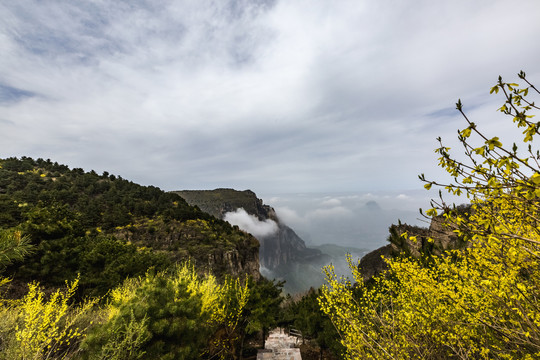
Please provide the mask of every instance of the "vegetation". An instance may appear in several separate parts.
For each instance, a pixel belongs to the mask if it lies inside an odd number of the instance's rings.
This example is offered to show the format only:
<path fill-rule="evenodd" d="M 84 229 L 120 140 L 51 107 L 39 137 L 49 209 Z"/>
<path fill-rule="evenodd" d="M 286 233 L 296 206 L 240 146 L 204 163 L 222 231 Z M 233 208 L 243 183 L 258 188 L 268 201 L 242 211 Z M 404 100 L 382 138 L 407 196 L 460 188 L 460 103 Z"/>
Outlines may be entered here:
<path fill-rule="evenodd" d="M 241 325 L 246 313 L 246 307 L 252 290 L 246 281 L 228 278 L 221 284 L 212 276 L 200 277 L 189 264 L 184 264 L 171 273 L 147 274 L 143 277 L 127 279 L 124 284 L 113 290 L 107 304 L 99 306 L 96 299 L 75 305 L 71 301 L 77 287 L 77 281 L 67 284 L 66 290 L 58 290 L 48 296 L 35 284 L 30 284 L 28 293 L 23 299 L 2 303 L 0 310 L 3 316 L 0 321 L 0 351 L 5 359 L 48 359 L 71 358 L 102 359 L 193 359 L 210 358 L 228 359 L 239 358 L 242 338 L 238 335 L 243 331 Z"/>
<path fill-rule="evenodd" d="M 236 354 L 236 346 L 238 342 L 238 326 L 251 292 L 246 282 L 229 278 L 223 284 L 219 284 L 214 276 L 199 277 L 192 266 L 185 264 L 176 269 L 172 274 L 148 274 L 144 277 L 127 280 L 123 285 L 112 292 L 111 299 L 103 311 L 106 321 L 93 329 L 82 346 L 86 351 L 85 356 L 91 359 L 132 359 L 141 358 L 164 359 L 195 359 L 205 356 L 217 358 L 233 358 Z"/>
<path fill-rule="evenodd" d="M 531 359 L 540 357 L 539 265 L 540 257 L 539 199 L 540 195 L 540 153 L 532 149 L 533 138 L 539 134 L 540 123 L 533 122 L 530 112 L 539 109 L 529 97 L 540 93 L 521 72 L 519 76 L 526 86 L 503 82 L 501 77 L 490 93 L 502 93 L 506 100 L 499 111 L 511 117 L 517 127 L 523 128 L 525 151 L 515 145 L 506 148 L 498 137 L 487 137 L 465 114 L 460 100 L 457 105 L 468 126 L 457 134 L 463 146 L 467 161 L 459 161 L 442 143 L 436 151 L 440 156 L 439 163 L 454 179 L 454 183 L 446 184 L 427 180 L 421 175 L 427 189 L 434 185 L 443 187 L 452 194 L 465 194 L 472 204 L 468 210 L 446 205 L 443 200 L 433 202 L 426 214 L 430 216 L 443 215 L 451 229 L 468 242 L 465 249 L 448 250 L 441 256 L 431 255 L 431 261 L 423 261 L 408 257 L 387 259 L 388 271 L 376 278 L 373 286 L 365 285 L 356 265 L 351 263 L 355 284 L 346 279 L 337 279 L 331 267 L 326 267 L 327 283 L 319 299 L 323 311 L 329 316 L 341 335 L 341 342 L 346 348 L 346 357 L 352 359 L 437 359 L 446 358 L 469 359 Z M 474 135 L 481 143 L 473 144 Z"/>
<path fill-rule="evenodd" d="M 288 328 L 292 328 L 301 332 L 302 336 L 302 344 L 309 343 L 310 348 L 318 349 L 318 358 L 322 359 L 330 357 L 335 358 L 339 358 L 343 352 L 344 348 L 339 341 L 339 335 L 328 316 L 322 312 L 317 299 L 322 295 L 321 289 L 316 290 L 312 288 L 299 299 L 289 298 L 284 308 L 284 315 L 281 324 Z"/>
<path fill-rule="evenodd" d="M 256 260 L 258 242 L 249 235 L 189 205 L 178 195 L 164 192 L 156 187 L 139 185 L 107 173 L 99 175 L 92 171 L 86 173 L 81 169 L 70 169 L 66 166 L 46 160 L 22 157 L 0 160 L 0 228 L 21 234 L 26 244 L 33 246 L 33 252 L 27 256 L 24 262 L 7 266 L 6 273 L 12 276 L 16 284 L 39 281 L 42 286 L 58 287 L 63 285 L 65 280 L 73 280 L 80 274 L 77 297 L 92 296 L 103 296 L 110 289 L 122 283 L 126 277 L 144 275 L 151 266 L 157 271 L 163 271 L 178 261 L 185 261 L 190 258 L 201 271 L 210 271 L 222 275 L 232 272 L 220 261 L 209 264 L 208 255 L 213 253 L 217 259 L 225 252 L 235 251 L 243 261 Z M 0 259 L 5 251 L 0 247 Z"/>
<path fill-rule="evenodd" d="M 73 301 L 80 279 L 66 284 L 65 289 L 58 289 L 50 293 L 45 293 L 38 283 L 28 284 L 29 290 L 23 298 L 14 300 L 0 298 L 0 359 L 69 359 L 73 358 L 96 359 L 235 359 L 241 357 L 246 331 L 254 332 L 275 324 L 275 320 L 267 318 L 272 314 L 277 315 L 276 306 L 269 306 L 270 313 L 265 311 L 269 303 L 280 304 L 280 288 L 272 282 L 255 283 L 247 277 L 243 279 L 227 277 L 221 282 L 213 275 L 199 276 L 191 264 L 185 263 L 167 272 L 148 272 L 143 276 L 126 279 L 122 285 L 112 290 L 105 303 L 100 303 L 98 297 L 80 302 Z M 3 236 L 2 243 L 11 241 L 10 236 Z M 10 281 L 2 279 L 2 286 Z M 17 255 L 27 250 L 18 249 Z"/>
<path fill-rule="evenodd" d="M 282 285 L 262 279 L 256 281 L 248 272 L 240 276 L 240 262 L 256 261 L 258 242 L 250 235 L 185 203 L 178 195 L 166 193 L 154 187 L 144 187 L 107 173 L 100 175 L 42 160 L 9 158 L 0 161 L 0 359 L 144 359 L 235 359 L 241 356 L 246 338 L 274 325 L 279 312 Z M 238 264 L 224 260 L 229 253 Z"/>
<path fill-rule="evenodd" d="M 181 197 L 150 187 L 139 186 L 116 176 L 68 168 L 45 159 L 0 159 L 0 359 L 239 359 L 252 351 L 245 345 L 274 326 L 291 326 L 302 331 L 305 338 L 319 347 L 320 354 L 355 359 L 532 359 L 540 357 L 540 152 L 533 149 L 532 142 L 540 133 L 540 122 L 533 122 L 531 112 L 540 109 L 530 98 L 540 93 L 521 72 L 519 76 L 525 85 L 503 82 L 501 77 L 490 93 L 503 94 L 505 102 L 499 111 L 511 117 L 518 128 L 523 128 L 525 150 L 515 144 L 508 147 L 497 137 L 488 137 L 467 117 L 459 100 L 457 106 L 468 126 L 457 133 L 467 160 L 459 161 L 439 139 L 439 163 L 455 180 L 447 184 L 422 178 L 427 189 L 438 186 L 455 195 L 466 195 L 471 206 L 448 206 L 441 197 L 425 214 L 455 234 L 451 247 L 429 231 L 405 225 L 391 227 L 389 240 L 393 247 L 403 251 L 386 260 L 387 270 L 365 283 L 357 265 L 348 257 L 354 280 L 336 276 L 332 265 L 324 269 L 328 284 L 296 301 L 281 297 L 282 283 L 240 275 L 224 259 L 228 253 L 245 260 L 259 249 L 255 238 L 187 204 Z"/>

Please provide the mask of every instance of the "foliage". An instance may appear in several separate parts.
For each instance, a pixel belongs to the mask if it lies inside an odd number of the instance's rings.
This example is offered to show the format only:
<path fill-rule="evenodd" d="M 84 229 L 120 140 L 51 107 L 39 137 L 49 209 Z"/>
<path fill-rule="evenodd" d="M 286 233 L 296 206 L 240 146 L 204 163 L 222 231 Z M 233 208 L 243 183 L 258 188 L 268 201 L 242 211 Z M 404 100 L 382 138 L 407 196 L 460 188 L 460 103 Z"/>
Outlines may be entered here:
<path fill-rule="evenodd" d="M 247 307 L 249 314 L 249 320 L 245 331 L 250 334 L 264 330 L 265 332 L 279 325 L 282 311 L 281 305 L 284 299 L 282 296 L 283 281 L 269 280 L 262 278 L 257 282 L 250 282 L 251 294 Z"/>
<path fill-rule="evenodd" d="M 12 232 L 4 231 L 0 231 L 0 271 L 4 270 L 5 266 L 9 265 L 15 262 L 20 261 L 27 255 L 32 252 L 32 246 L 30 245 L 29 236 L 22 236 L 20 231 L 16 231 Z"/>
<path fill-rule="evenodd" d="M 29 284 L 29 290 L 25 297 L 8 305 L 2 304 L 0 308 L 3 314 L 0 328 L 2 342 L 0 346 L 7 359 L 34 359 L 71 358 L 76 354 L 80 340 L 84 337 L 86 330 L 91 325 L 88 316 L 96 301 L 86 302 L 82 305 L 72 306 L 70 302 L 77 287 L 78 279 L 71 283 L 66 283 L 67 288 L 63 291 L 59 290 L 55 291 L 46 300 L 46 296 L 37 283 Z"/>
<path fill-rule="evenodd" d="M 103 296 L 110 289 L 120 284 L 127 277 L 144 275 L 150 266 L 157 271 L 165 270 L 174 263 L 191 257 L 198 266 L 202 264 L 208 265 L 208 254 L 218 254 L 233 249 L 243 257 L 250 256 L 259 245 L 253 238 L 228 224 L 190 206 L 178 194 L 167 193 L 153 186 L 141 186 L 107 173 L 99 175 L 93 171 L 85 172 L 81 169 L 70 169 L 66 166 L 45 159 L 17 158 L 0 159 L 0 231 L 7 230 L 11 233 L 20 234 L 21 243 L 18 249 L 31 244 L 34 252 L 27 256 L 24 263 L 7 263 L 6 274 L 21 282 L 39 281 L 42 286 L 55 288 L 81 274 L 76 297 L 80 299 L 85 296 Z M 218 275 L 229 271 L 223 263 L 216 263 L 211 270 Z M 0 266 L 4 249 L 0 246 Z"/>
<path fill-rule="evenodd" d="M 499 110 L 512 118 L 517 127 L 524 128 L 524 142 L 528 145 L 526 152 L 520 152 L 516 143 L 509 148 L 504 147 L 501 138 L 485 136 L 465 114 L 460 100 L 456 105 L 469 125 L 458 133 L 458 139 L 463 145 L 467 161 L 460 161 L 450 155 L 450 149 L 442 144 L 436 151 L 440 155 L 439 163 L 455 180 L 449 184 L 425 180 L 428 190 L 432 185 L 441 186 L 454 195 L 465 194 L 471 202 L 470 210 L 465 211 L 446 205 L 444 200 L 432 202 L 432 208 L 425 213 L 429 216 L 443 215 L 449 227 L 469 242 L 467 248 L 448 251 L 441 256 L 431 256 L 431 261 L 423 262 L 406 257 L 387 260 L 389 270 L 377 278 L 374 285 L 370 287 L 363 283 L 356 264 L 351 264 L 355 285 L 346 279 L 336 277 L 331 268 L 326 268 L 327 283 L 319 300 L 323 311 L 329 315 L 340 334 L 342 343 L 347 349 L 346 356 L 351 359 L 363 358 L 370 359 L 438 359 L 442 358 L 531 359 L 540 357 L 540 281 L 540 238 L 539 215 L 540 179 L 539 152 L 535 152 L 529 144 L 538 133 L 540 124 L 533 121 L 529 111 L 539 109 L 530 98 L 530 92 L 540 93 L 520 72 L 519 77 L 527 84 L 523 89 L 516 84 L 503 82 L 501 78 L 491 91 L 505 95 L 505 103 Z M 480 140 L 481 145 L 474 145 L 471 139 L 474 133 Z"/>
<path fill-rule="evenodd" d="M 246 308 L 251 292 L 248 281 L 235 280 L 227 278 L 221 287 L 217 289 L 218 297 L 215 302 L 218 305 L 210 311 L 211 324 L 217 329 L 210 341 L 210 346 L 207 354 L 212 358 L 227 359 L 232 358 L 236 358 L 240 351 L 240 346 L 242 345 L 246 314 Z"/>
<path fill-rule="evenodd" d="M 201 278 L 190 264 L 182 264 L 171 274 L 161 273 L 153 274 L 149 273 L 136 279 L 129 279 L 120 287 L 111 292 L 111 299 L 103 315 L 104 319 L 102 324 L 94 328 L 83 346 L 85 356 L 91 359 L 134 359 L 141 358 L 164 359 L 197 359 L 203 356 L 217 358 L 233 358 L 239 341 L 238 330 L 249 295 L 249 288 L 239 280 L 227 279 L 220 285 L 212 274 Z"/>
<path fill-rule="evenodd" d="M 249 282 L 250 296 L 245 308 L 244 317 L 241 322 L 242 347 L 247 343 L 257 338 L 262 335 L 263 343 L 264 348 L 264 341 L 269 330 L 274 328 L 279 325 L 282 326 L 281 321 L 283 317 L 283 313 L 281 305 L 284 299 L 282 293 L 284 282 L 274 280 L 270 281 L 262 277 L 256 282 L 250 278 Z"/>
<path fill-rule="evenodd" d="M 322 295 L 321 289 L 314 290 L 312 287 L 301 299 L 294 301 L 290 301 L 285 308 L 288 326 L 300 331 L 305 339 L 314 340 L 319 348 L 321 353 L 327 351 L 336 356 L 340 356 L 344 350 L 339 341 L 339 335 L 333 325 L 328 316 L 324 314 L 320 307 L 317 299 Z"/>

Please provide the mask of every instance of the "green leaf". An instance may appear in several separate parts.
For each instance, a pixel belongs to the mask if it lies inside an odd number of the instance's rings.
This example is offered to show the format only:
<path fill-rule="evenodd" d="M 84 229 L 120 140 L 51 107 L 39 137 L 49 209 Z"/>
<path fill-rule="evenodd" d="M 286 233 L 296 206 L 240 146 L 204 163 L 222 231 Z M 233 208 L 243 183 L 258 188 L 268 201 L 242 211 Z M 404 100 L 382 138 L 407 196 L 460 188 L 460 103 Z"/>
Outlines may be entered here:
<path fill-rule="evenodd" d="M 432 186 L 432 183 L 428 183 L 424 185 L 424 187 L 426 190 L 430 190 Z"/>

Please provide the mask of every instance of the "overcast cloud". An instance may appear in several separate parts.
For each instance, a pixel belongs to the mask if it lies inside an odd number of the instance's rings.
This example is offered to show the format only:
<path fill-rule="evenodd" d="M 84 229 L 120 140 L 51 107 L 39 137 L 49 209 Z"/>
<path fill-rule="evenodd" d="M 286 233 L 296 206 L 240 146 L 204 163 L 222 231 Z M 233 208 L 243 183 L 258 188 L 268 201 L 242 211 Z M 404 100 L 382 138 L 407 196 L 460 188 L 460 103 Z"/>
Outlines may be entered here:
<path fill-rule="evenodd" d="M 538 0 L 367 1 L 248 0 L 154 1 L 37 1 L 19 0 L 0 3 L 0 135 L 0 157 L 27 156 L 47 158 L 87 170 L 108 171 L 139 183 L 156 185 L 166 190 L 226 187 L 254 190 L 257 194 L 349 191 L 353 192 L 394 191 L 406 198 L 408 190 L 422 188 L 416 174 L 423 172 L 430 176 L 440 176 L 433 151 L 437 135 L 455 145 L 455 131 L 465 125 L 453 108 L 457 98 L 461 98 L 474 121 L 494 135 L 507 131 L 509 120 L 495 113 L 502 99 L 487 94 L 499 75 L 515 81 L 517 71 L 524 69 L 532 80 L 540 83 L 540 49 L 538 45 L 540 4 Z M 347 216 L 348 208 L 338 203 L 344 199 L 329 199 L 311 217 L 331 213 Z"/>

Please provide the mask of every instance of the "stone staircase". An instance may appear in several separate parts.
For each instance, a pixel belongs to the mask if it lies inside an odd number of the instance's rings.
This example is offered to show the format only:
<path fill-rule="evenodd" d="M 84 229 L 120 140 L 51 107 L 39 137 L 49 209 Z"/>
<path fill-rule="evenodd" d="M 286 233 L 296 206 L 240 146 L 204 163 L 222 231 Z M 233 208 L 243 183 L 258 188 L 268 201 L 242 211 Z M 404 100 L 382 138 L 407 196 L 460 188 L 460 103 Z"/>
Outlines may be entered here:
<path fill-rule="evenodd" d="M 257 360 L 301 360 L 300 349 L 295 347 L 297 338 L 286 334 L 282 333 L 280 329 L 276 329 L 271 331 L 265 343 L 265 349 L 258 351 Z"/>

